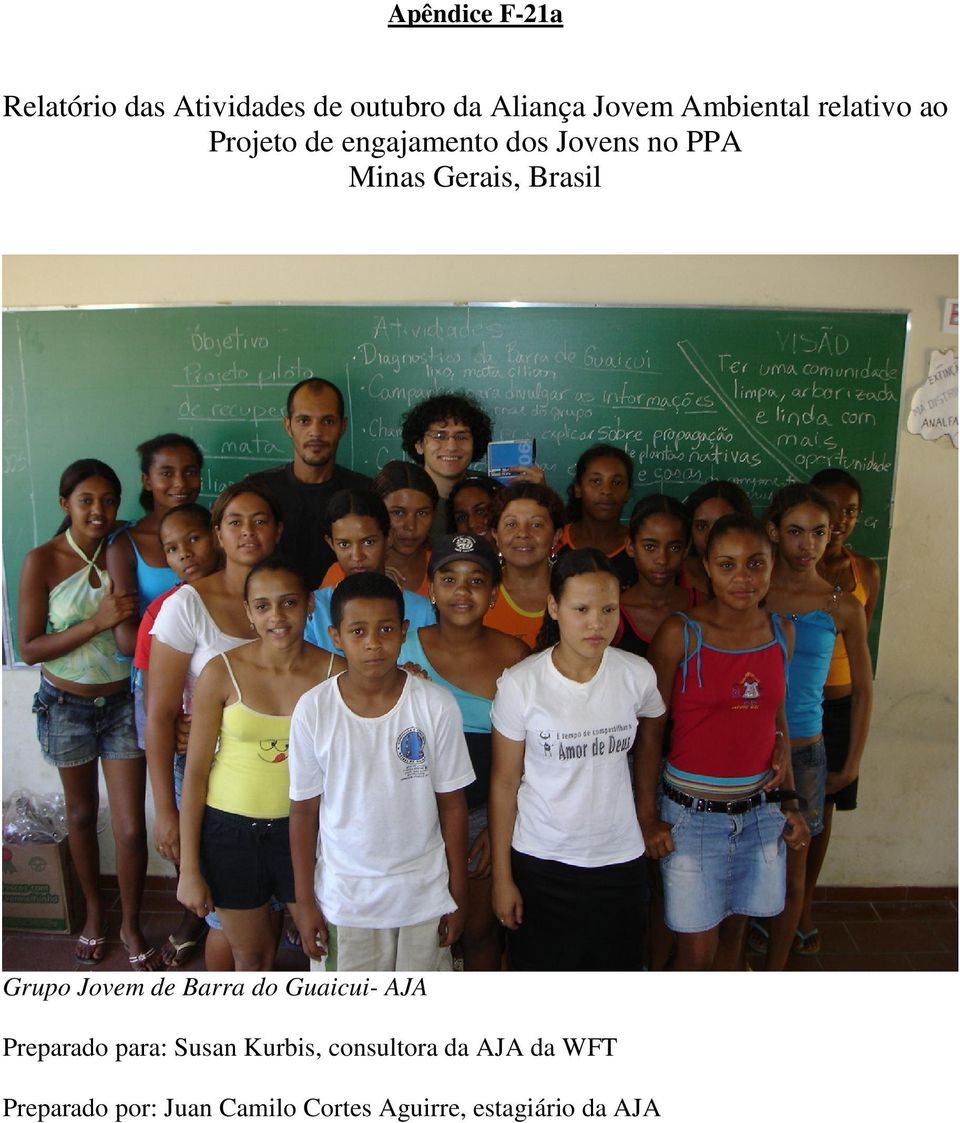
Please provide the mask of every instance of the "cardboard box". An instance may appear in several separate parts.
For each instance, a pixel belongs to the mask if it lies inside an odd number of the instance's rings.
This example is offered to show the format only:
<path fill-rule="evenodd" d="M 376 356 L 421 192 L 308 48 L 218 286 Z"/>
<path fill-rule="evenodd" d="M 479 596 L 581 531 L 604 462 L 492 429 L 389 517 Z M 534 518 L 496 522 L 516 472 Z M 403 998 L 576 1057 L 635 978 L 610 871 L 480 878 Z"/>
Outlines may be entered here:
<path fill-rule="evenodd" d="M 53 932 L 71 932 L 82 913 L 82 897 L 74 868 L 70 859 L 67 839 L 55 844 L 18 844 L 3 842 L 3 925 L 5 929 Z"/>

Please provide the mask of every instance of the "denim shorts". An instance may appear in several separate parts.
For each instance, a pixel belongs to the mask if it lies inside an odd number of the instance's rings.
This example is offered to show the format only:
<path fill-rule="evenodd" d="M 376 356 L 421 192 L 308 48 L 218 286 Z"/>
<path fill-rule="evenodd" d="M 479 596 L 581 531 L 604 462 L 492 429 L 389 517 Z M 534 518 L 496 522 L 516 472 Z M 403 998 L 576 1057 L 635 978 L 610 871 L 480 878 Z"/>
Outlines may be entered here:
<path fill-rule="evenodd" d="M 145 694 L 141 681 L 135 681 L 132 688 L 134 700 L 136 733 L 138 746 L 143 750 L 145 746 L 146 720 Z"/>
<path fill-rule="evenodd" d="M 823 820 L 827 771 L 827 761 L 824 741 L 822 737 L 810 744 L 792 750 L 791 757 L 795 789 L 801 797 L 807 800 L 807 809 L 802 813 L 808 825 L 811 836 L 816 836 L 824 830 Z"/>
<path fill-rule="evenodd" d="M 785 896 L 786 846 L 781 836 L 786 819 L 777 805 L 764 802 L 742 814 L 689 810 L 663 795 L 660 807 L 660 818 L 670 825 L 675 849 L 659 860 L 663 885 L 666 925 L 679 934 L 710 931 L 731 915 L 761 917 L 778 915 L 783 909 Z"/>
<path fill-rule="evenodd" d="M 138 748 L 135 729 L 133 697 L 128 690 L 98 698 L 87 697 L 60 690 L 41 676 L 40 687 L 34 696 L 32 710 L 36 717 L 38 738 L 44 760 L 58 768 L 77 767 L 99 759 L 105 760 L 144 759 L 143 749 Z"/>

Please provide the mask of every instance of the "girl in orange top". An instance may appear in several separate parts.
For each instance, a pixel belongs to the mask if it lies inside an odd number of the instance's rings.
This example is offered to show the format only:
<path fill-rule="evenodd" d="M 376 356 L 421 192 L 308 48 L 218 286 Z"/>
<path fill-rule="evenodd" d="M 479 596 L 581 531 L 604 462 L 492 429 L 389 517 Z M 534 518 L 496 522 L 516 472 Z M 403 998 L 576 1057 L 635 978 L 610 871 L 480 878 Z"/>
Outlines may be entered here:
<path fill-rule="evenodd" d="M 504 488 L 496 498 L 494 537 L 501 556 L 502 574 L 497 599 L 484 618 L 484 625 L 520 638 L 532 649 L 543 621 L 549 590 L 551 562 L 559 542 L 564 523 L 563 503 L 559 495 L 546 485 L 522 482 Z"/>

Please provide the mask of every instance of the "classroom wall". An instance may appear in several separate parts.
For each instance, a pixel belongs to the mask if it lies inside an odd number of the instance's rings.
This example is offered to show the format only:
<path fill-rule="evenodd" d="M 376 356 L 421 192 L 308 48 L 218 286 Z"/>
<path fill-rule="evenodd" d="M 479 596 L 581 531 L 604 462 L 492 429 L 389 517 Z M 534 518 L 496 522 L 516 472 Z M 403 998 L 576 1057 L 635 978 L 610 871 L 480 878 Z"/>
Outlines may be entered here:
<path fill-rule="evenodd" d="M 946 437 L 931 443 L 906 433 L 903 422 L 915 387 L 923 380 L 930 350 L 957 348 L 957 337 L 940 334 L 942 299 L 957 296 L 957 260 L 952 257 L 779 257 L 775 256 L 563 257 L 43 257 L 4 258 L 3 303 L 5 307 L 199 303 L 333 302 L 337 303 L 494 301 L 728 305 L 782 307 L 908 309 L 912 316 L 904 392 L 887 589 L 876 681 L 873 726 L 862 770 L 860 809 L 836 818 L 824 885 L 956 885 L 957 840 L 957 453 Z M 21 786 L 44 791 L 57 788 L 57 776 L 40 761 L 29 710 L 37 672 L 18 669 L 3 671 L 3 794 Z M 108 830 L 104 835 L 104 869 L 114 869 Z M 149 872 L 169 872 L 154 856 Z"/>

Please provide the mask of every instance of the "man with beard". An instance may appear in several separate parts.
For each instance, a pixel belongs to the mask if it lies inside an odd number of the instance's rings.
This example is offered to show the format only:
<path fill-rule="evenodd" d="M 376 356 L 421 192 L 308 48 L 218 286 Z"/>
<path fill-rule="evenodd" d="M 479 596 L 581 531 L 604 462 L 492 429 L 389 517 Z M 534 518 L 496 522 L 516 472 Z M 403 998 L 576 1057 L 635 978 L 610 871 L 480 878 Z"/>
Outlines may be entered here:
<path fill-rule="evenodd" d="M 292 442 L 294 458 L 291 463 L 251 474 L 245 481 L 266 487 L 275 497 L 283 513 L 282 553 L 305 572 L 311 589 L 319 587 L 326 571 L 336 558 L 322 535 L 322 517 L 329 499 L 339 490 L 369 485 L 370 478 L 336 464 L 337 447 L 347 427 L 342 393 L 334 384 L 322 378 L 311 378 L 294 385 L 288 396 L 283 425 Z"/>

